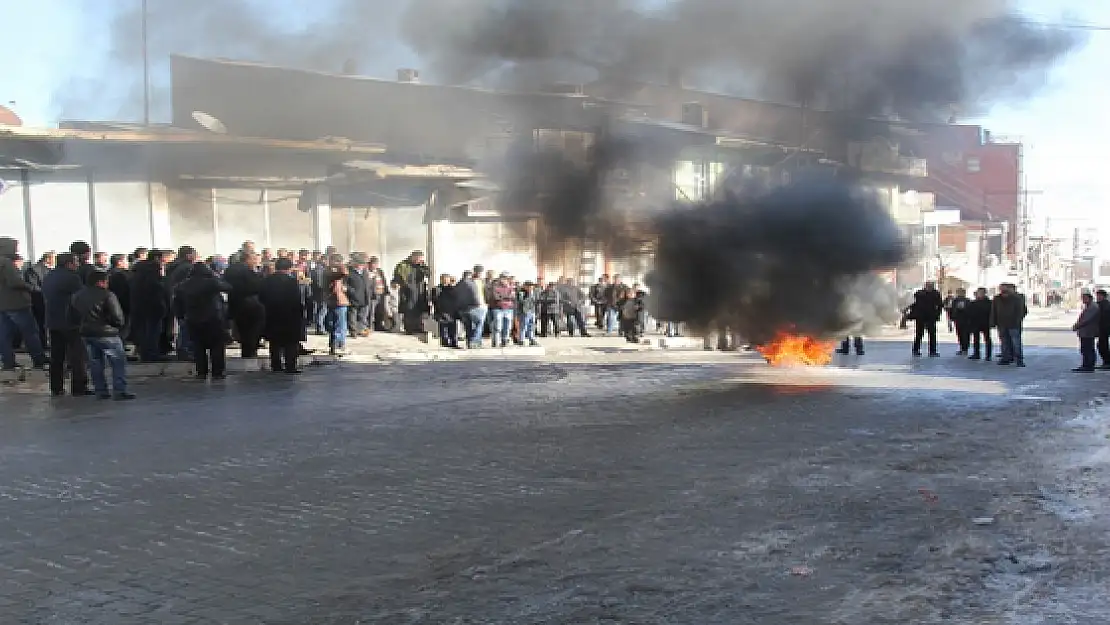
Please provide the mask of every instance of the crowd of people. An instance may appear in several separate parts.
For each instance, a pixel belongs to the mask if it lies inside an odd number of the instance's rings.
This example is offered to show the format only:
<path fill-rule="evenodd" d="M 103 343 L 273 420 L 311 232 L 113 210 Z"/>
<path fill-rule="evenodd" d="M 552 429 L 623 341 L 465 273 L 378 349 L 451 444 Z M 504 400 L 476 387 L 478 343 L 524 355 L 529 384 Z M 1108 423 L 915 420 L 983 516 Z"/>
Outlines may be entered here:
<path fill-rule="evenodd" d="M 488 335 L 492 346 L 537 345 L 537 338 L 562 334 L 587 336 L 587 306 L 592 307 L 595 328 L 637 343 L 649 322 L 642 288 L 624 285 L 619 276 L 604 276 L 586 293 L 568 278 L 540 285 L 476 266 L 458 279 L 444 274 L 434 285 L 422 251 L 414 251 L 387 276 L 377 257 L 357 252 L 345 258 L 330 247 L 326 251 L 257 249 L 249 240 L 233 255 L 201 258 L 190 245 L 171 250 L 139 248 L 129 255 L 94 253 L 88 244 L 78 240 L 64 253 L 45 252 L 36 263 L 26 264 L 13 238 L 0 238 L 0 360 L 4 370 L 16 369 L 15 349 L 25 348 L 36 368 L 48 368 L 52 395 L 65 393 L 65 372 L 70 371 L 70 394 L 131 399 L 126 376 L 127 361 L 160 362 L 174 359 L 194 362 L 197 378 L 219 380 L 226 376 L 226 347 L 237 342 L 244 358 L 256 358 L 264 340 L 269 345 L 271 371 L 296 374 L 309 331 L 328 336 L 329 353 L 344 356 L 348 341 L 370 336 L 375 331 L 401 331 L 412 334 L 437 332 L 443 347 L 479 349 Z M 678 334 L 671 323 L 667 333 Z"/>

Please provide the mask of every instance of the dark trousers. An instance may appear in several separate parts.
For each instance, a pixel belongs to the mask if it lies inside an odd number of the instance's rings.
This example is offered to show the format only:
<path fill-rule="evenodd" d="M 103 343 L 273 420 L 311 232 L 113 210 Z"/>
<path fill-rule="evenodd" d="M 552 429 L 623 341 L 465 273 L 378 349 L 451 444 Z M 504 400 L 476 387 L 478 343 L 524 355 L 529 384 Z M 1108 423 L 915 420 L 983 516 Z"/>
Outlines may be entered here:
<path fill-rule="evenodd" d="M 58 395 L 64 391 L 64 380 L 65 368 L 68 363 L 71 375 L 71 393 L 80 393 L 88 388 L 88 359 L 85 344 L 77 330 L 49 330 L 50 350 L 49 379 L 51 392 Z"/>
<path fill-rule="evenodd" d="M 278 372 L 278 371 L 293 372 L 298 371 L 298 358 L 300 350 L 300 346 L 299 342 L 285 343 L 278 345 L 271 342 L 270 347 L 270 363 L 271 371 Z"/>
<path fill-rule="evenodd" d="M 606 308 L 604 304 L 593 304 L 593 308 L 595 317 L 595 327 L 599 330 L 604 329 L 604 320 Z"/>
<path fill-rule="evenodd" d="M 586 322 L 580 309 L 565 313 L 567 325 L 568 335 L 573 336 L 575 328 L 577 327 L 580 335 L 583 336 L 588 336 L 586 329 Z"/>
<path fill-rule="evenodd" d="M 161 346 L 163 321 L 162 317 L 152 317 L 144 315 L 140 315 L 133 318 L 132 323 L 132 337 L 139 353 L 140 359 L 146 361 L 154 361 L 162 357 Z"/>
<path fill-rule="evenodd" d="M 973 334 L 973 355 L 978 356 L 983 355 L 988 360 L 992 358 L 993 345 L 991 333 L 989 329 L 978 329 Z M 985 354 L 981 354 L 980 348 L 981 344 L 981 338 L 985 348 Z"/>
<path fill-rule="evenodd" d="M 45 303 L 40 292 L 32 295 L 32 312 L 39 328 L 39 332 L 40 342 L 44 349 L 49 347 L 49 333 L 47 330 L 45 320 Z"/>
<path fill-rule="evenodd" d="M 554 313 L 545 313 L 540 316 L 540 330 L 539 335 L 542 337 L 548 337 L 548 327 L 550 326 L 554 337 L 558 337 L 560 333 L 559 322 L 559 315 Z"/>
<path fill-rule="evenodd" d="M 915 335 L 913 343 L 913 354 L 920 354 L 922 341 L 925 335 L 928 334 L 928 339 L 929 353 L 933 354 L 937 353 L 937 321 L 931 321 L 915 320 Z"/>
<path fill-rule="evenodd" d="M 839 349 L 840 353 L 848 354 L 850 345 L 852 346 L 857 354 L 864 354 L 864 345 L 862 337 L 857 336 L 855 337 L 845 337 L 843 340 Z"/>
<path fill-rule="evenodd" d="M 242 358 L 257 358 L 263 323 L 263 318 L 253 310 L 239 311 L 234 319 L 242 352 Z"/>
<path fill-rule="evenodd" d="M 448 347 L 454 348 L 458 346 L 458 323 L 454 318 L 449 321 L 440 321 L 438 324 L 441 345 Z"/>
<path fill-rule="evenodd" d="M 1082 356 L 1081 368 L 1086 369 L 1093 369 L 1097 363 L 1096 344 L 1096 337 L 1080 337 L 1079 339 L 1081 358 Z"/>
<path fill-rule="evenodd" d="M 621 318 L 619 325 L 620 332 L 625 337 L 628 342 L 635 343 L 639 343 L 639 325 L 636 319 L 629 319 Z"/>
<path fill-rule="evenodd" d="M 226 370 L 226 338 L 221 321 L 213 321 L 208 323 L 187 323 L 187 330 L 191 343 L 197 376 L 207 377 L 210 372 L 212 376 L 219 377 L 224 375 Z"/>
<path fill-rule="evenodd" d="M 955 329 L 957 336 L 960 351 L 964 353 L 969 352 L 971 333 L 966 323 L 956 321 L 955 324 Z"/>
<path fill-rule="evenodd" d="M 350 305 L 347 310 L 347 315 L 348 331 L 350 335 L 357 336 L 362 332 L 369 329 L 369 314 L 370 308 L 366 305 L 358 305 L 360 306 Z"/>
<path fill-rule="evenodd" d="M 1100 333 L 1097 342 L 1097 350 L 1104 367 L 1110 366 L 1110 335 Z"/>

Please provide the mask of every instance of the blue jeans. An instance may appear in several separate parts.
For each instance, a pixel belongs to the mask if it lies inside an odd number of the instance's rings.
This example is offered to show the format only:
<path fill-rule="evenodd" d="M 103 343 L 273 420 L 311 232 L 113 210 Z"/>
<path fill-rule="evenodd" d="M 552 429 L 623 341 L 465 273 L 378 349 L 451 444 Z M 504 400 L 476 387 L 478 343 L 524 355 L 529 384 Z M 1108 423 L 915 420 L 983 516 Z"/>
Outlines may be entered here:
<path fill-rule="evenodd" d="M 94 389 L 98 394 L 103 395 L 108 394 L 108 385 L 105 375 L 105 365 L 110 365 L 112 372 L 112 391 L 117 395 L 127 392 L 126 371 L 126 355 L 123 342 L 119 337 L 83 337 L 88 355 L 91 379 Z"/>
<path fill-rule="evenodd" d="M 484 306 L 480 306 L 464 311 L 463 315 L 464 325 L 466 330 L 468 343 L 475 345 L 479 345 L 482 343 L 483 331 L 488 309 Z"/>
<path fill-rule="evenodd" d="M 316 302 L 317 308 L 315 312 L 315 317 L 314 321 L 315 325 L 315 329 L 319 332 L 324 332 L 327 325 L 328 306 L 322 302 Z"/>
<path fill-rule="evenodd" d="M 521 339 L 530 343 L 535 342 L 536 338 L 536 313 L 525 313 L 521 315 L 520 325 Z"/>
<path fill-rule="evenodd" d="M 1018 328 L 1000 329 L 998 331 L 1000 339 L 1001 361 L 1008 362 L 1014 361 L 1020 363 L 1024 362 L 1023 354 L 1022 335 L 1022 329 Z"/>
<path fill-rule="evenodd" d="M 612 307 L 607 307 L 605 311 L 605 330 L 607 334 L 615 333 L 618 329 L 618 311 Z"/>
<path fill-rule="evenodd" d="M 449 321 L 439 321 L 438 326 L 441 343 L 442 346 L 447 347 L 454 348 L 458 346 L 458 339 L 457 334 L 458 324 L 454 318 Z"/>
<path fill-rule="evenodd" d="M 31 356 L 35 367 L 42 367 L 45 363 L 45 355 L 40 336 L 39 328 L 34 316 L 32 308 L 9 311 L 0 311 L 0 360 L 4 369 L 13 369 L 17 366 L 13 345 L 16 333 L 21 336 L 25 347 Z"/>
<path fill-rule="evenodd" d="M 494 309 L 490 311 L 492 315 L 491 330 L 491 335 L 495 341 L 499 340 L 502 346 L 506 345 L 511 333 L 514 314 L 513 309 Z"/>
<path fill-rule="evenodd" d="M 1097 362 L 1097 356 L 1095 346 L 1096 338 L 1092 337 L 1089 338 L 1079 337 L 1080 347 L 1080 351 L 1082 358 L 1082 362 L 1081 367 L 1085 369 L 1093 369 Z"/>
<path fill-rule="evenodd" d="M 347 315 L 348 307 L 344 306 L 337 307 L 328 309 L 327 318 L 325 322 L 326 327 L 329 332 L 329 348 L 334 350 L 337 349 L 345 349 L 347 334 Z"/>
<path fill-rule="evenodd" d="M 193 347 L 193 342 L 188 331 L 188 327 L 183 318 L 179 318 L 175 320 L 177 325 L 176 344 L 175 346 L 178 357 L 187 357 L 191 358 Z"/>

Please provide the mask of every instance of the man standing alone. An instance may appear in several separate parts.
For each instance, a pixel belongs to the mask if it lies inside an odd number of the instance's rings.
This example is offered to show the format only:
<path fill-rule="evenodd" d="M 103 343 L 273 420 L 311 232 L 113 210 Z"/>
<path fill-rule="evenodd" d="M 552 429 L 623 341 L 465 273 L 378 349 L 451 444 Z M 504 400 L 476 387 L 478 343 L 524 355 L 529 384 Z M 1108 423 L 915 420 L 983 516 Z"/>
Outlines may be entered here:
<path fill-rule="evenodd" d="M 293 262 L 287 258 L 281 258 L 275 261 L 275 272 L 265 279 L 261 289 L 260 300 L 265 310 L 265 326 L 263 334 L 269 342 L 271 371 L 275 373 L 300 374 L 297 361 L 300 350 L 300 343 L 304 313 L 304 305 L 300 287 L 293 273 Z"/>
<path fill-rule="evenodd" d="M 915 334 L 912 353 L 917 357 L 921 356 L 921 344 L 924 337 L 928 333 L 929 357 L 938 357 L 939 353 L 937 349 L 937 325 L 944 307 L 944 303 L 940 293 L 937 289 L 934 282 L 930 281 L 925 283 L 924 288 L 916 292 L 910 308 L 910 316 L 915 322 Z"/>

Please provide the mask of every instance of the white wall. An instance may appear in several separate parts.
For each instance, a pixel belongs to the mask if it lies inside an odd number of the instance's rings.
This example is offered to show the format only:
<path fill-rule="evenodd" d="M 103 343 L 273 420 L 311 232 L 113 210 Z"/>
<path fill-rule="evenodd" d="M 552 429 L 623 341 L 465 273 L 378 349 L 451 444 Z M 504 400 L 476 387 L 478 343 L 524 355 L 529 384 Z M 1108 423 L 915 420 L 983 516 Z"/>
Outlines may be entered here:
<path fill-rule="evenodd" d="M 71 243 L 81 240 L 91 244 L 93 239 L 89 199 L 89 186 L 87 180 L 77 182 L 59 181 L 49 175 L 30 174 L 30 196 L 32 241 L 30 247 L 33 252 L 30 256 L 37 257 L 48 251 L 62 252 L 68 250 Z"/>
<path fill-rule="evenodd" d="M 433 271 L 437 274 L 445 273 L 458 277 L 478 263 L 495 272 L 506 271 L 522 280 L 536 280 L 538 271 L 535 222 L 510 224 L 494 223 L 457 223 L 437 221 L 433 236 L 434 240 Z"/>
<path fill-rule="evenodd" d="M 0 236 L 16 239 L 19 243 L 20 253 L 25 256 L 29 255 L 26 223 L 25 225 L 23 186 L 18 173 L 10 176 L 6 174 L 3 178 L 5 190 L 0 193 Z"/>
<path fill-rule="evenodd" d="M 94 246 L 97 251 L 126 254 L 141 246 L 152 247 L 151 224 L 146 182 L 103 182 L 97 181 L 93 184 L 96 228 L 96 239 Z"/>

